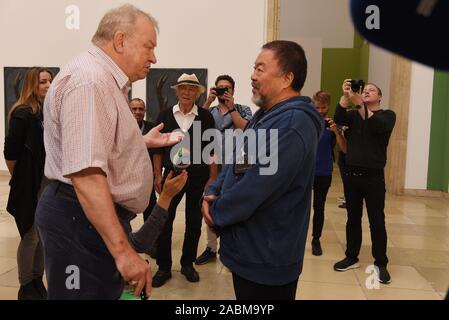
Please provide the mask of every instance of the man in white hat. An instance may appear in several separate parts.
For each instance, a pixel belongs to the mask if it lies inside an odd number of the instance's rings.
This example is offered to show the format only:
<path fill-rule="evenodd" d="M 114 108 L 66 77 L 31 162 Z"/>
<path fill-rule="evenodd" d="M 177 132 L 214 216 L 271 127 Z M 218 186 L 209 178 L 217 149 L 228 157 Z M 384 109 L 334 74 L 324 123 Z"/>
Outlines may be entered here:
<path fill-rule="evenodd" d="M 158 117 L 157 123 L 164 123 L 163 133 L 181 129 L 191 141 L 180 151 L 186 153 L 185 148 L 190 152 L 190 165 L 187 169 L 188 179 L 184 189 L 173 199 L 169 208 L 167 221 L 157 241 L 157 262 L 159 269 L 153 278 L 153 287 L 161 287 L 171 276 L 172 259 L 171 250 L 173 223 L 177 207 L 182 198 L 186 193 L 185 221 L 186 225 L 181 260 L 181 273 L 191 282 L 199 282 L 199 276 L 193 266 L 197 253 L 198 244 L 201 233 L 202 216 L 200 208 L 200 202 L 205 186 L 214 181 L 217 175 L 217 167 L 216 163 L 206 164 L 202 158 L 203 151 L 209 141 L 192 141 L 203 136 L 204 131 L 215 128 L 214 119 L 209 111 L 199 107 L 194 103 L 200 95 L 205 92 L 205 88 L 199 81 L 195 74 L 182 74 L 172 88 L 176 90 L 176 94 L 179 102 L 175 106 L 161 111 Z M 163 180 L 167 177 L 169 171 L 174 169 L 173 162 L 170 156 L 172 147 L 156 149 L 154 158 L 155 184 L 156 191 L 160 193 Z M 200 163 L 195 163 L 191 160 L 195 158 L 192 153 L 201 151 L 197 159 L 201 159 Z M 192 146 L 201 146 L 201 150 L 194 150 Z M 162 168 L 166 169 L 162 177 Z M 199 131 L 194 133 L 194 129 Z"/>

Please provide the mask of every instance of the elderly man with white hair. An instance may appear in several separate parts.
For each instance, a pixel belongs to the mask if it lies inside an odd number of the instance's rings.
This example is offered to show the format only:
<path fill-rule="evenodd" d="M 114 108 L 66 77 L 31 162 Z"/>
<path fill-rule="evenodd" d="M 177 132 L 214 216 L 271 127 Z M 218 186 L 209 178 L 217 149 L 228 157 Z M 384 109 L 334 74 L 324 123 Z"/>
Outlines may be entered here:
<path fill-rule="evenodd" d="M 128 240 L 128 235 L 131 231 L 130 220 L 147 207 L 151 191 L 152 169 L 146 147 L 159 147 L 175 143 L 169 134 L 163 134 L 159 132 L 163 125 L 154 128 L 143 138 L 129 109 L 127 100 L 129 86 L 134 81 L 145 78 L 151 65 L 157 62 L 153 49 L 157 46 L 157 23 L 150 15 L 130 5 L 125 5 L 107 12 L 102 19 L 92 40 L 93 46 L 63 67 L 49 89 L 44 105 L 44 132 L 46 155 L 45 174 L 51 181 L 42 194 L 36 212 L 36 223 L 43 243 L 49 299 L 118 299 L 122 292 L 125 280 L 136 285 L 135 295 L 151 293 L 151 272 L 149 266 L 134 250 Z M 158 199 L 158 206 L 167 210 L 172 196 L 165 194 Z M 170 190 L 177 178 L 167 180 L 164 190 Z M 178 179 L 186 178 L 185 173 Z"/>
<path fill-rule="evenodd" d="M 162 131 L 167 133 L 176 130 L 182 130 L 190 140 L 181 148 L 177 146 L 172 148 L 168 147 L 155 150 L 154 161 L 155 190 L 160 194 L 162 182 L 166 177 L 169 171 L 174 169 L 173 160 L 171 154 L 180 152 L 187 156 L 187 163 L 190 157 L 191 165 L 187 168 L 188 178 L 185 187 L 178 195 L 174 197 L 168 211 L 168 218 L 165 226 L 161 233 L 157 242 L 157 262 L 159 269 L 153 278 L 153 287 L 161 287 L 171 276 L 172 258 L 171 251 L 173 224 L 177 207 L 184 194 L 186 194 L 185 221 L 186 226 L 181 261 L 181 272 L 189 282 L 199 282 L 199 276 L 193 266 L 197 253 L 198 244 L 201 233 L 202 216 L 200 206 L 200 202 L 205 186 L 214 181 L 217 175 L 217 165 L 213 163 L 205 163 L 202 157 L 203 151 L 208 142 L 198 141 L 192 141 L 203 136 L 204 131 L 215 128 L 214 118 L 209 111 L 197 106 L 194 101 L 205 91 L 205 87 L 201 85 L 196 75 L 182 74 L 172 88 L 176 90 L 176 94 L 179 102 L 175 106 L 161 111 L 158 118 L 157 123 L 165 123 Z M 201 163 L 193 163 L 193 152 L 202 152 L 197 158 L 201 158 Z M 201 150 L 193 150 L 194 145 L 201 146 Z M 166 170 L 162 176 L 162 168 Z"/>

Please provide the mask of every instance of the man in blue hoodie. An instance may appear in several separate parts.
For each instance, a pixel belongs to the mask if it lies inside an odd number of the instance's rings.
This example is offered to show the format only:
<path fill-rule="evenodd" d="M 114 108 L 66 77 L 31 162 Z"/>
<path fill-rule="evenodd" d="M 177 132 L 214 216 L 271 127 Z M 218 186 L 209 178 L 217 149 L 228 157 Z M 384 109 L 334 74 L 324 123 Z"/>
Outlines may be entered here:
<path fill-rule="evenodd" d="M 221 237 L 220 258 L 224 265 L 230 269 L 233 275 L 234 291 L 238 300 L 255 299 L 295 299 L 298 278 L 302 270 L 304 252 L 310 215 L 311 199 L 317 145 L 324 126 L 323 120 L 312 103 L 311 99 L 300 95 L 307 73 L 307 62 L 304 51 L 298 44 L 290 41 L 275 41 L 265 44 L 256 60 L 252 76 L 253 102 L 261 108 L 248 124 L 244 134 L 252 130 L 257 138 L 258 157 L 252 165 L 245 156 L 243 162 L 225 165 L 217 181 L 206 189 L 202 204 L 203 214 L 206 223 L 214 228 Z M 268 174 L 259 147 L 269 144 L 268 154 L 277 161 L 277 170 Z M 237 149 L 236 154 L 247 154 L 251 148 L 247 141 L 242 149 Z"/>

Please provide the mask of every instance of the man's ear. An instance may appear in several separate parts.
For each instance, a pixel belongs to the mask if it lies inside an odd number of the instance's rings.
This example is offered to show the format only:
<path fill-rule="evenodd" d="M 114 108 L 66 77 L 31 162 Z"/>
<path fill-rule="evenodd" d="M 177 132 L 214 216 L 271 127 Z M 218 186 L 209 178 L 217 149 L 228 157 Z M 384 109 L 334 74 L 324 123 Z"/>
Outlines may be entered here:
<path fill-rule="evenodd" d="M 117 31 L 114 35 L 113 40 L 113 44 L 114 48 L 117 53 L 123 53 L 124 49 L 124 44 L 125 36 L 124 32 L 120 31 Z"/>
<path fill-rule="evenodd" d="M 293 72 L 290 72 L 284 75 L 284 87 L 287 88 L 291 87 L 292 83 L 294 79 L 294 75 Z"/>

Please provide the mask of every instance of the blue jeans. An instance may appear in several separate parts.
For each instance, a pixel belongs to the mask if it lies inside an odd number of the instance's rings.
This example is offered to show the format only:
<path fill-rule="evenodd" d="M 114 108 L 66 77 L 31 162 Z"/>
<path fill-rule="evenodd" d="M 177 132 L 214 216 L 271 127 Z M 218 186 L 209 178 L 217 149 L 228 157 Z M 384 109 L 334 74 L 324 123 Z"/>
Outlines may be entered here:
<path fill-rule="evenodd" d="M 48 284 L 48 299 L 119 299 L 123 290 L 124 282 L 116 267 L 115 262 L 100 235 L 87 219 L 75 195 L 67 196 L 66 185 L 53 181 L 43 192 L 37 207 L 35 221 L 40 234 L 44 250 L 45 268 Z M 119 219 L 126 233 L 130 234 L 131 228 L 128 220 Z"/>

